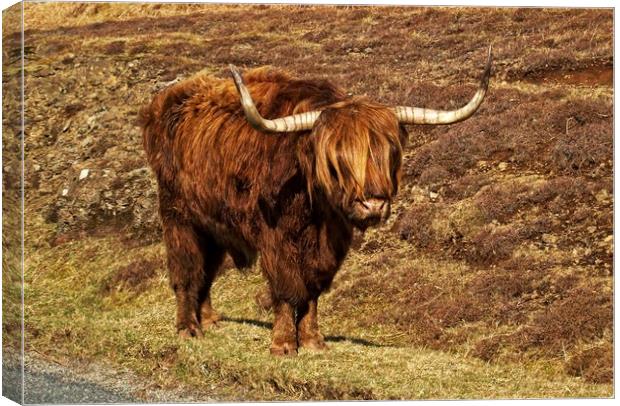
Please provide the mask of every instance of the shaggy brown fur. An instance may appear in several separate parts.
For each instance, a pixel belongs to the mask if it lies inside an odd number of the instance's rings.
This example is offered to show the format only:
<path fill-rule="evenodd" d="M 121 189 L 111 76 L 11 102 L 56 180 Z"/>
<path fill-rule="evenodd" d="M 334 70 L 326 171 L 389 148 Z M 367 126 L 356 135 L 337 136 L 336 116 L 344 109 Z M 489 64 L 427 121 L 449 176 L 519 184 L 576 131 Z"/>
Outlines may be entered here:
<path fill-rule="evenodd" d="M 262 270 L 269 283 L 275 315 L 271 352 L 275 354 L 295 354 L 298 345 L 319 349 L 326 348 L 317 323 L 317 302 L 319 295 L 329 287 L 350 246 L 353 227 L 366 228 L 352 220 L 358 207 L 369 197 L 377 197 L 389 202 L 397 190 L 401 164 L 402 147 L 406 134 L 391 110 L 362 98 L 347 98 L 344 92 L 327 81 L 294 80 L 283 72 L 263 68 L 246 72 L 244 78 L 260 113 L 269 119 L 312 110 L 323 110 L 312 131 L 274 134 L 261 133 L 247 124 L 233 80 L 199 75 L 162 90 L 140 114 L 146 153 L 159 182 L 160 211 L 168 257 L 170 281 L 177 298 L 177 328 L 182 336 L 201 336 L 203 328 L 216 322 L 218 317 L 210 305 L 210 286 L 226 252 L 230 254 L 238 267 L 249 267 L 260 252 Z"/>

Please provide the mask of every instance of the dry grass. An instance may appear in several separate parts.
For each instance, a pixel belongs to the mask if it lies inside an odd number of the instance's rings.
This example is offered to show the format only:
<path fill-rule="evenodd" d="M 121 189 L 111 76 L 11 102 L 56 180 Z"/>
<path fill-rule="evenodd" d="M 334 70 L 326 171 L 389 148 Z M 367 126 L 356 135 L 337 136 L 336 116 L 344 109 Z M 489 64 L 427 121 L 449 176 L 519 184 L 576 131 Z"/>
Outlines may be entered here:
<path fill-rule="evenodd" d="M 2 122 L 2 146 L 3 150 L 2 175 L 2 325 L 3 358 L 17 358 L 20 350 L 22 335 L 21 326 L 22 311 L 21 242 L 21 231 L 20 216 L 21 204 L 20 175 L 21 167 L 19 158 L 21 154 L 20 136 L 21 116 L 18 112 L 21 89 L 18 82 L 18 73 L 9 74 L 7 71 L 11 62 L 19 59 L 19 53 L 11 52 L 4 47 L 3 63 L 2 104 L 3 113 Z M 10 32 L 19 30 L 21 14 L 17 8 L 3 10 L 3 36 Z"/>
<path fill-rule="evenodd" d="M 611 10 L 161 5 L 28 3 L 26 56 L 28 135 L 26 194 L 27 290 L 27 347 L 59 358 L 105 359 L 133 369 L 158 385 L 170 387 L 181 381 L 220 399 L 393 399 L 555 397 L 607 397 L 612 395 L 612 290 L 613 222 L 611 40 L 613 20 Z M 494 76 L 488 98 L 474 118 L 450 127 L 410 127 L 410 144 L 405 153 L 405 177 L 389 225 L 356 237 L 353 251 L 320 305 L 322 327 L 332 350 L 324 354 L 303 353 L 295 360 L 270 358 L 267 353 L 271 315 L 253 302 L 265 284 L 257 272 L 241 273 L 228 269 L 216 283 L 213 301 L 226 317 L 220 328 L 209 332 L 204 340 L 179 341 L 174 334 L 174 297 L 167 284 L 157 222 L 148 219 L 156 212 L 154 190 L 141 169 L 145 164 L 135 119 L 139 107 L 165 82 L 204 70 L 223 77 L 230 62 L 244 67 L 272 64 L 304 77 L 329 77 L 351 91 L 384 102 L 452 109 L 470 98 L 482 65 L 484 48 L 494 40 Z M 18 151 L 15 141 L 17 102 L 4 98 L 4 158 Z M 14 262 L 10 212 L 4 212 L 5 270 Z M 20 66 L 5 57 L 3 87 L 14 90 Z M 4 166 L 4 208 L 11 207 L 10 193 L 19 173 Z M 14 273 L 3 272 L 4 298 L 17 298 L 20 289 Z M 4 31 L 4 54 L 12 56 L 20 43 L 17 34 Z M 16 339 L 18 318 L 4 317 L 3 333 Z M 83 167 L 102 175 L 75 182 Z M 65 200 L 59 196 L 64 187 L 71 191 Z M 16 305 L 5 299 L 4 308 Z"/>
<path fill-rule="evenodd" d="M 414 350 L 406 343 L 415 331 L 397 334 L 391 320 L 376 318 L 366 327 L 364 315 L 349 316 L 352 306 L 339 307 L 339 302 L 350 294 L 346 288 L 348 278 L 355 278 L 350 287 L 358 290 L 366 284 L 355 275 L 365 271 L 355 259 L 341 272 L 337 289 L 325 298 L 322 314 L 324 331 L 332 350 L 325 353 L 302 352 L 296 359 L 273 358 L 268 353 L 270 314 L 254 306 L 251 296 L 263 287 L 262 278 L 256 273 L 245 274 L 229 270 L 215 282 L 215 304 L 225 317 L 221 327 L 208 332 L 203 340 L 182 341 L 173 334 L 174 301 L 161 267 L 157 267 L 151 285 L 141 293 L 124 290 L 104 291 L 109 280 L 128 264 L 113 254 L 120 249 L 120 240 L 109 238 L 71 242 L 30 256 L 27 264 L 29 279 L 40 281 L 26 291 L 27 302 L 37 304 L 29 309 L 26 321 L 27 349 L 36 349 L 57 357 L 69 356 L 84 360 L 101 357 L 133 369 L 164 387 L 174 385 L 178 379 L 221 399 L 395 399 L 596 396 L 605 394 L 608 386 L 586 384 L 574 378 L 562 377 L 560 367 L 534 363 L 530 368 L 516 363 L 490 365 L 459 353 L 452 354 L 418 347 Z M 479 317 L 479 310 L 463 308 L 463 299 L 456 296 L 433 305 L 432 300 L 437 294 L 424 284 L 418 289 L 414 288 L 412 298 L 423 304 L 445 328 Z M 163 246 L 130 249 L 128 257 L 158 258 L 163 254 Z M 371 298 L 356 294 L 356 307 L 372 312 Z M 410 311 L 401 322 L 406 323 L 422 313 L 412 301 Z M 393 293 L 403 291 L 395 287 L 411 281 L 399 280 L 390 285 Z M 239 300 L 239 291 L 246 292 L 243 300 Z M 420 263 L 420 272 L 428 264 Z M 91 256 L 96 243 L 96 257 Z M 378 293 L 390 292 L 382 287 Z"/>
<path fill-rule="evenodd" d="M 127 21 L 138 18 L 159 18 L 199 12 L 204 10 L 199 4 L 125 4 L 103 3 L 84 3 L 78 4 L 51 2 L 35 4 L 29 3 L 25 4 L 26 28 L 37 29 L 51 29 L 56 28 L 60 25 L 66 27 L 81 26 L 91 24 L 102 24 L 111 20 L 120 21 Z"/>

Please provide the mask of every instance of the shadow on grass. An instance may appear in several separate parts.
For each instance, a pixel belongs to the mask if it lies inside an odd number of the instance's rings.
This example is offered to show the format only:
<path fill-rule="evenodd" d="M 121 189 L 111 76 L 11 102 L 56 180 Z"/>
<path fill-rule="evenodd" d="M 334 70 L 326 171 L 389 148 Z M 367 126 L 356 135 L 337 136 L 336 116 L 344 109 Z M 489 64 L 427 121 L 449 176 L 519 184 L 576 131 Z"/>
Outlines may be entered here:
<path fill-rule="evenodd" d="M 393 345 L 383 344 L 377 343 L 363 339 L 339 335 L 337 336 L 326 336 L 324 341 L 331 342 L 342 342 L 347 341 L 354 344 L 370 347 L 394 347 Z M 245 318 L 236 318 L 232 317 L 222 316 L 222 321 L 227 322 L 232 322 L 242 324 L 247 324 L 271 330 L 273 327 L 272 323 L 263 321 Z"/>

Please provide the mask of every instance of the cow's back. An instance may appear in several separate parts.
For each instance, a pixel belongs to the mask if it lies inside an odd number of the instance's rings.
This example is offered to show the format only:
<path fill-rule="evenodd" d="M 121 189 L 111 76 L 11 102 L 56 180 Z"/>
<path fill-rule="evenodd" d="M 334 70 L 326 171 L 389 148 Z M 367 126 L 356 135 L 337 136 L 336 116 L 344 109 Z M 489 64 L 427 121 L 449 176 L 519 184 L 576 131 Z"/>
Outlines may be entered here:
<path fill-rule="evenodd" d="M 267 134 L 253 129 L 246 120 L 233 81 L 200 74 L 162 90 L 141 113 L 144 146 L 149 162 L 159 181 L 160 193 L 169 196 L 170 205 L 181 209 L 184 215 L 199 217 L 201 221 L 214 222 L 223 227 L 239 228 L 240 234 L 249 235 L 259 231 L 251 227 L 260 227 L 255 218 L 262 202 L 274 203 L 282 186 L 298 172 L 297 153 L 298 142 L 310 132 Z M 327 81 L 298 81 L 277 70 L 261 68 L 245 72 L 244 79 L 261 114 L 268 119 L 318 109 L 343 99 L 345 94 Z"/>

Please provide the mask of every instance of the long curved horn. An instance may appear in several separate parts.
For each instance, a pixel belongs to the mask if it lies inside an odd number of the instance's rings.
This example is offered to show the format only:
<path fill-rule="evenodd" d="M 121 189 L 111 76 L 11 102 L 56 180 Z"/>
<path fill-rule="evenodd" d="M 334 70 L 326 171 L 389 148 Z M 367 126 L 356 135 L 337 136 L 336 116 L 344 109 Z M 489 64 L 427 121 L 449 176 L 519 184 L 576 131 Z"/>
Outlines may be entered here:
<path fill-rule="evenodd" d="M 239 71 L 232 63 L 229 68 L 233 76 L 234 81 L 241 98 L 241 103 L 248 121 L 255 129 L 268 132 L 290 132 L 307 130 L 311 129 L 321 113 L 320 111 L 313 111 L 287 116 L 273 120 L 265 119 L 261 116 L 256 107 L 247 88 L 244 84 L 242 77 Z"/>
<path fill-rule="evenodd" d="M 464 106 L 456 110 L 448 111 L 437 110 L 415 107 L 399 106 L 392 108 L 401 124 L 449 124 L 458 122 L 466 119 L 472 115 L 478 108 L 481 104 L 487 91 L 491 70 L 492 60 L 492 47 L 489 45 L 487 63 L 482 77 L 480 86 L 473 98 Z"/>

